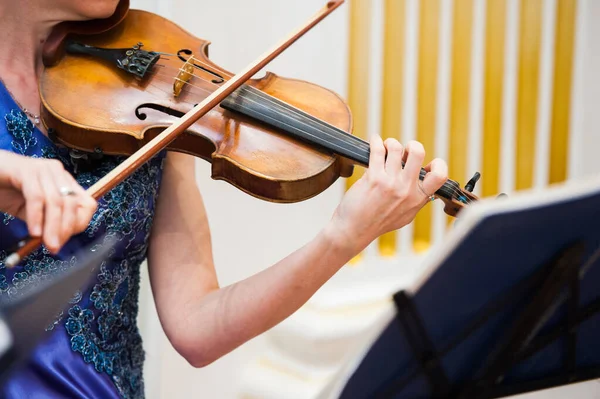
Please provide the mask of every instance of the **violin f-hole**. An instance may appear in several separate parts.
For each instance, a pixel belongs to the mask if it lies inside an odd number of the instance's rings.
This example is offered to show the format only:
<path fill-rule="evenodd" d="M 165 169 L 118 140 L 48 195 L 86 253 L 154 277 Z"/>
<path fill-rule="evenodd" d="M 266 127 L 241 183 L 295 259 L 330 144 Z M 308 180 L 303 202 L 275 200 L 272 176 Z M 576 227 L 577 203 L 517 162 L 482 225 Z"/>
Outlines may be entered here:
<path fill-rule="evenodd" d="M 148 115 L 140 110 L 146 108 L 153 109 L 157 111 L 161 112 L 174 117 L 180 118 L 185 115 L 185 113 L 168 107 L 157 104 L 149 103 L 139 105 L 136 109 L 135 112 L 136 117 L 140 120 L 146 120 Z"/>

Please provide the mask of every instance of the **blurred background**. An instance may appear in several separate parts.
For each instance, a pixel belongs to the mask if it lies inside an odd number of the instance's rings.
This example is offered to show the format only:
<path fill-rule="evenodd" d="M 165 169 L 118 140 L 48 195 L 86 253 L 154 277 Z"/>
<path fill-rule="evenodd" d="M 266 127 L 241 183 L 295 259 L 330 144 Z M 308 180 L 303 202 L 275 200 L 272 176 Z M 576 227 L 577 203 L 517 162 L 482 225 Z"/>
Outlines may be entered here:
<path fill-rule="evenodd" d="M 596 0 L 347 0 L 346 3 L 265 68 L 279 75 L 310 81 L 335 91 L 348 101 L 354 116 L 354 134 L 367 139 L 371 133 L 406 141 L 415 138 L 425 145 L 428 161 L 437 156 L 448 160 L 451 178 L 464 185 L 476 170 L 483 175 L 474 193 L 482 197 L 528 190 L 540 190 L 549 185 L 600 173 L 600 42 L 600 3 Z M 145 382 L 148 399 L 169 398 L 327 398 L 327 386 L 334 384 L 343 365 L 356 358 L 368 339 L 374 322 L 390 307 L 389 295 L 412 281 L 419 272 L 423 257 L 441 243 L 452 225 L 437 202 L 427 207 L 409 227 L 382 237 L 326 284 L 302 309 L 280 325 L 203 369 L 193 369 L 169 345 L 158 322 L 146 274 L 143 281 L 140 321 L 146 352 Z M 231 284 L 266 268 L 310 240 L 329 219 L 345 190 L 361 175 L 358 169 L 352 179 L 342 180 L 321 195 L 303 203 L 279 205 L 256 200 L 223 182 L 211 181 L 209 163 L 197 161 L 198 184 L 204 196 L 212 230 L 215 258 L 221 285 Z M 325 0 L 239 0 L 217 1 L 193 0 L 132 0 L 132 6 L 168 17 L 194 35 L 211 42 L 210 59 L 235 74 L 302 24 L 325 4 Z M 522 397 L 579 397 L 600 398 L 600 383 L 591 382 L 551 393 L 531 394 Z"/>

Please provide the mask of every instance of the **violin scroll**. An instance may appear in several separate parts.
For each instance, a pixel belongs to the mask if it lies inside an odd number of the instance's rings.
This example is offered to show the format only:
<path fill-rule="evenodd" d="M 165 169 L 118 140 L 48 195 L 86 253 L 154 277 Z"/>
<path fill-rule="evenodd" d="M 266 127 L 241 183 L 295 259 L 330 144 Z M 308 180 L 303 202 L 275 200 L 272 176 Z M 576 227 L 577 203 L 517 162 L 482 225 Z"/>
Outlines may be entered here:
<path fill-rule="evenodd" d="M 473 176 L 467 183 L 464 189 L 456 182 L 449 179 L 440 190 L 436 193 L 436 197 L 442 200 L 445 204 L 444 211 L 448 216 L 456 217 L 463 208 L 472 203 L 479 201 L 479 198 L 472 193 L 481 175 L 478 171 Z"/>

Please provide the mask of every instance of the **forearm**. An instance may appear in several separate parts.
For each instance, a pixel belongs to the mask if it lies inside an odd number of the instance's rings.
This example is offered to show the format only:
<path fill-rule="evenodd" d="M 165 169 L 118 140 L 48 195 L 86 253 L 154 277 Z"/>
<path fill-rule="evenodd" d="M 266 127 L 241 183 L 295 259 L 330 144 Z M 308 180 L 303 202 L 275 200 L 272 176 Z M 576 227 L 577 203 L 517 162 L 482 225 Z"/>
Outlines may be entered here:
<path fill-rule="evenodd" d="M 328 226 L 306 245 L 267 269 L 253 276 L 232 285 L 211 292 L 194 301 L 188 301 L 185 311 L 189 317 L 186 327 L 193 336 L 185 341 L 197 345 L 191 348 L 185 352 L 195 353 L 194 359 L 187 359 L 199 366 L 212 362 L 242 344 L 278 324 L 297 310 L 354 255 L 355 251 L 342 245 L 334 230 Z"/>

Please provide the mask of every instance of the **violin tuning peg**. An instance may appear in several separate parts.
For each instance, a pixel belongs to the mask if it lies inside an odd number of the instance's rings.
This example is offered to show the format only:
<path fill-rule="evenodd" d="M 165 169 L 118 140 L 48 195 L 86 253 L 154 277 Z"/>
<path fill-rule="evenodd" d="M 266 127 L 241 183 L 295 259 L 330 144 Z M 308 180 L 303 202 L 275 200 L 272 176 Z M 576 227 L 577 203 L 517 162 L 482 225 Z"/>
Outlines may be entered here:
<path fill-rule="evenodd" d="M 474 189 L 477 182 L 480 178 L 481 176 L 479 172 L 476 172 L 474 175 L 468 182 L 465 186 L 465 190 L 469 192 L 472 192 Z"/>

